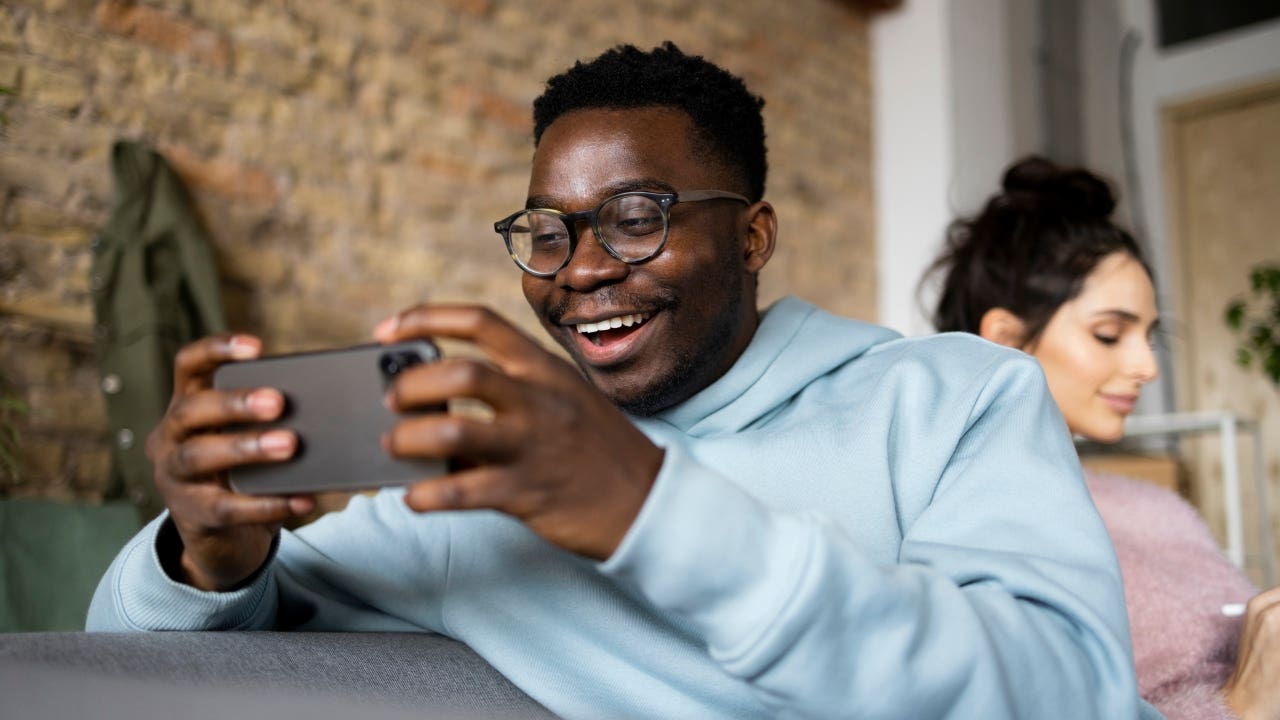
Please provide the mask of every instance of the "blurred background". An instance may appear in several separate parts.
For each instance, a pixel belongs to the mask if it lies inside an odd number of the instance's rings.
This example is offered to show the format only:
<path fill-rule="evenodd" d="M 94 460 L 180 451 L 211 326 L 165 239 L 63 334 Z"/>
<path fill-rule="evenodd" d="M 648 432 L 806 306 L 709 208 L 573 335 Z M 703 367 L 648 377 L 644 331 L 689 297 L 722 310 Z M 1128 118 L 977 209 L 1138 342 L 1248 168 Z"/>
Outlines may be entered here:
<path fill-rule="evenodd" d="M 29 599 L 91 584 L 126 536 L 155 510 L 155 496 L 136 467 L 147 430 L 114 410 L 137 386 L 102 361 L 119 332 L 103 313 L 102 230 L 121 210 L 121 186 L 111 172 L 114 143 L 130 140 L 158 152 L 189 193 L 191 211 L 207 233 L 209 272 L 227 328 L 260 335 L 271 353 L 366 342 L 376 321 L 419 300 L 487 302 L 541 338 L 492 222 L 523 206 L 532 150 L 530 105 L 547 77 L 624 41 L 648 48 L 668 39 L 735 72 L 764 99 L 771 170 L 766 195 L 781 217 L 780 249 L 763 275 L 762 304 L 788 293 L 914 335 L 931 331 L 922 311 L 932 294 L 916 285 L 952 218 L 977 211 L 1011 161 L 1033 151 L 1103 173 L 1122 193 L 1121 217 L 1152 251 L 1165 326 L 1160 387 L 1146 392 L 1139 413 L 1161 419 L 1095 460 L 1170 485 L 1190 498 L 1258 583 L 1264 581 L 1280 518 L 1280 389 L 1262 370 L 1237 364 L 1239 337 L 1223 320 L 1224 307 L 1235 297 L 1266 307 L 1250 285 L 1249 272 L 1280 257 L 1280 1 L 1052 0 L 638 0 L 620 4 L 502 0 L 3 0 L 0 4 L 0 544 L 0 607 L 1 630 L 73 626 L 81 606 L 57 615 Z"/>

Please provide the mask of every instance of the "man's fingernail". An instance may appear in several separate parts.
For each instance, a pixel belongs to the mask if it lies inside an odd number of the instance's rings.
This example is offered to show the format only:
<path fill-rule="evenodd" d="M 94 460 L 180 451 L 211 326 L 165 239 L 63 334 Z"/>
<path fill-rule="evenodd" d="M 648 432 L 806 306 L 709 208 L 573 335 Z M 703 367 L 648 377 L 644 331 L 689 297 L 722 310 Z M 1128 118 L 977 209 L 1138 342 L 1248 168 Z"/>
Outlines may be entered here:
<path fill-rule="evenodd" d="M 257 357 L 261 348 L 258 343 L 252 339 L 244 336 L 233 336 L 228 342 L 228 350 L 230 355 L 236 359 L 251 359 Z"/>
<path fill-rule="evenodd" d="M 292 434 L 287 431 L 277 430 L 265 433 L 259 436 L 259 446 L 264 453 L 276 457 L 283 457 L 288 455 L 292 450 L 294 442 Z"/>
<path fill-rule="evenodd" d="M 248 405 L 255 415 L 269 418 L 279 413 L 282 403 L 278 392 L 268 389 L 261 389 L 253 392 L 247 398 Z"/>
<path fill-rule="evenodd" d="M 378 339 L 383 340 L 387 340 L 391 338 L 398 327 L 400 320 L 398 314 L 382 320 L 376 327 L 374 331 L 374 336 Z"/>

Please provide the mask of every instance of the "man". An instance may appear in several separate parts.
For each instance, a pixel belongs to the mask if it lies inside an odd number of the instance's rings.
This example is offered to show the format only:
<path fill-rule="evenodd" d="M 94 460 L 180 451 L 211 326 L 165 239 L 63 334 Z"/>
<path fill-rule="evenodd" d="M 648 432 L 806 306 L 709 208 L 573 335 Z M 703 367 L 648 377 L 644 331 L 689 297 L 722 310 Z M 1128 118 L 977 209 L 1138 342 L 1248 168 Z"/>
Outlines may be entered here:
<path fill-rule="evenodd" d="M 460 638 L 553 712 L 570 717 L 1134 717 L 1139 713 L 1116 561 L 1080 478 L 1072 444 L 1033 360 L 963 336 L 904 341 L 888 330 L 834 317 L 793 298 L 756 312 L 756 279 L 773 252 L 778 221 L 763 195 L 766 166 L 761 101 L 724 70 L 668 44 L 649 53 L 623 46 L 554 78 L 534 107 L 536 148 L 526 209 L 496 224 L 523 273 L 523 292 L 545 328 L 575 360 L 578 371 L 486 309 L 420 305 L 382 323 L 374 333 L 382 341 L 444 336 L 476 343 L 492 362 L 453 359 L 405 372 L 388 397 L 403 412 L 466 396 L 493 407 L 491 422 L 438 413 L 407 415 L 385 439 L 395 456 L 451 459 L 453 473 L 353 503 L 295 534 L 278 532 L 279 523 L 312 509 L 308 498 L 248 498 L 229 493 L 222 472 L 238 464 L 286 460 L 296 445 L 290 432 L 215 435 L 213 428 L 279 414 L 282 400 L 273 389 L 213 392 L 208 379 L 217 364 L 258 354 L 258 341 L 240 335 L 197 342 L 179 354 L 173 407 L 149 442 L 169 514 L 145 530 L 108 571 L 90 612 L 91 628 L 430 630 Z"/>

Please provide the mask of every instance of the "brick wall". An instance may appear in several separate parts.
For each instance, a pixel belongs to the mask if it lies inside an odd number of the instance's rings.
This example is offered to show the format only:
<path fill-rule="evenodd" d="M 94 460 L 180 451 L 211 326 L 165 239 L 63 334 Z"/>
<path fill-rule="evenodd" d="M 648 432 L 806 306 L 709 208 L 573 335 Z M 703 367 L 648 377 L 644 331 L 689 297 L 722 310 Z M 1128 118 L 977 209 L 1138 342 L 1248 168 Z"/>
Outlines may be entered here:
<path fill-rule="evenodd" d="M 110 458 L 92 351 L 88 273 L 90 236 L 108 215 L 112 196 L 107 153 L 114 138 L 143 138 L 161 150 L 187 180 L 214 239 L 228 317 L 235 329 L 261 334 L 271 352 L 364 341 L 375 320 L 418 300 L 484 300 L 538 333 L 519 292 L 519 276 L 489 224 L 523 202 L 531 152 L 529 107 L 546 77 L 623 41 L 649 48 L 668 38 L 737 72 L 765 99 L 772 167 L 767 197 L 779 208 L 780 248 L 764 275 L 762 302 L 793 292 L 846 314 L 873 317 L 875 289 L 870 184 L 868 37 L 865 16 L 835 0 L 710 0 L 641 0 L 602 7 L 588 0 L 536 3 L 513 0 L 154 0 L 5 0 L 0 3 L 0 84 L 17 92 L 0 96 L 0 111 L 8 117 L 0 138 L 0 375 L 29 411 L 8 416 L 22 434 L 23 477 L 0 470 L 0 494 L 98 498 Z"/>

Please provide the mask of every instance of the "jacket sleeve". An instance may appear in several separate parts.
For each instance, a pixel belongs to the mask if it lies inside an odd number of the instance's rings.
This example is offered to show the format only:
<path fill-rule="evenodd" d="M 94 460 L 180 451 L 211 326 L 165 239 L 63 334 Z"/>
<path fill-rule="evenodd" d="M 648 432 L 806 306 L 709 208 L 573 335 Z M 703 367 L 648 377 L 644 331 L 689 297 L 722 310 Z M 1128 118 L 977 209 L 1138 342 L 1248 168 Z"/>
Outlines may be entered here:
<path fill-rule="evenodd" d="M 296 532 L 284 531 L 263 568 L 247 585 L 232 592 L 204 592 L 171 579 L 161 565 L 159 549 L 181 542 L 166 513 L 151 522 L 120 552 L 100 582 L 88 611 L 87 631 L 230 630 L 291 629 L 321 631 L 439 631 L 440 592 L 448 567 L 448 521 L 415 517 L 404 507 L 399 490 L 386 490 L 371 499 L 357 494 L 342 513 L 332 513 Z"/>
<path fill-rule="evenodd" d="M 1006 361 L 988 377 L 926 508 L 905 526 L 897 563 L 876 563 L 837 523 L 819 514 L 794 514 L 774 510 L 672 445 L 651 495 L 621 546 L 600 569 L 639 587 L 654 603 L 691 621 L 725 670 L 751 684 L 764 702 L 785 717 L 1040 718 L 1130 718 L 1157 715 L 1137 698 L 1120 579 L 1113 551 L 1083 485 L 1073 447 L 1035 365 Z M 831 482 L 886 482 L 885 478 L 833 478 Z"/>

